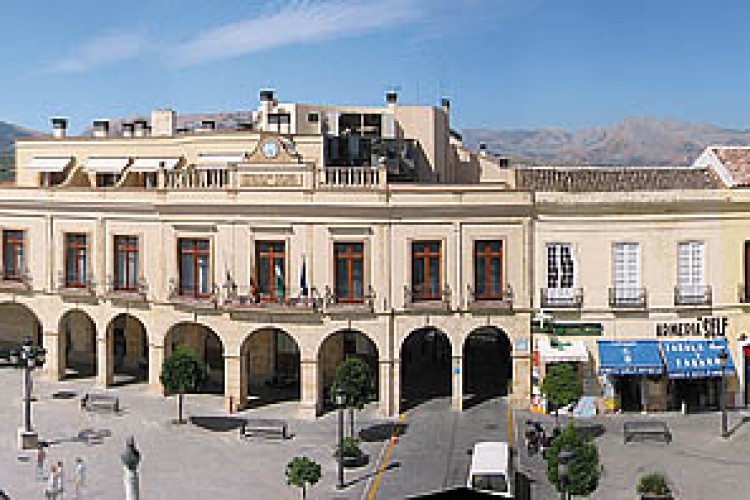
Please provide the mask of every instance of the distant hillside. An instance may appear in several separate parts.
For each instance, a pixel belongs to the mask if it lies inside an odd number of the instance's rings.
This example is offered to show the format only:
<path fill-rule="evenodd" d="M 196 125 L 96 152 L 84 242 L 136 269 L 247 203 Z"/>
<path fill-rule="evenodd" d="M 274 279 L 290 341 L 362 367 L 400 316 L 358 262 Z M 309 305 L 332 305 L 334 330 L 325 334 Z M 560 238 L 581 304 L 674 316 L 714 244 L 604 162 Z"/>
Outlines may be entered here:
<path fill-rule="evenodd" d="M 27 137 L 31 137 L 40 134 L 38 133 L 6 122 L 0 121 L 0 157 L 5 153 L 12 153 L 14 141 L 18 138 Z"/>
<path fill-rule="evenodd" d="M 491 152 L 502 156 L 525 159 L 531 163 L 621 165 L 690 165 L 706 146 L 714 144 L 731 145 L 750 145 L 750 131 L 727 129 L 711 125 L 693 124 L 677 121 L 639 117 L 626 119 L 620 123 L 607 127 L 586 128 L 575 131 L 551 128 L 531 130 L 466 129 L 462 131 L 465 141 L 469 147 L 477 148 L 479 143 L 486 143 Z"/>

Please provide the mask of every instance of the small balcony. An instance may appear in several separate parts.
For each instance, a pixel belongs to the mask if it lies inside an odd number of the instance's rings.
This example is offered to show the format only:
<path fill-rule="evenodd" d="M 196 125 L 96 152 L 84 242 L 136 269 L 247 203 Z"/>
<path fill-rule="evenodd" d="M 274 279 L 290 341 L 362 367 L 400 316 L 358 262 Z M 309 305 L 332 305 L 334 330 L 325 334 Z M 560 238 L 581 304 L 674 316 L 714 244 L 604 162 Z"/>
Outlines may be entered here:
<path fill-rule="evenodd" d="M 129 286 L 120 280 L 116 280 L 108 275 L 105 297 L 113 301 L 136 302 L 145 302 L 147 299 L 148 285 L 144 277 L 140 277 L 137 281 Z"/>
<path fill-rule="evenodd" d="M 67 297 L 74 297 L 91 298 L 96 297 L 96 287 L 97 285 L 93 274 L 87 273 L 82 276 L 67 276 L 64 272 L 60 271 L 58 274 L 58 293 Z"/>
<path fill-rule="evenodd" d="M 411 310 L 423 310 L 446 311 L 450 310 L 451 298 L 451 288 L 447 285 L 441 288 L 427 284 L 419 284 L 421 285 L 404 286 L 404 308 Z"/>
<path fill-rule="evenodd" d="M 8 270 L 8 271 L 0 267 L 0 291 L 13 292 L 26 292 L 32 290 L 32 279 L 28 269 L 24 269 L 22 273 L 18 274 L 17 272 Z"/>
<path fill-rule="evenodd" d="M 710 285 L 701 285 L 681 286 L 677 285 L 674 290 L 674 302 L 675 306 L 711 306 L 712 302 L 712 289 Z"/>
<path fill-rule="evenodd" d="M 168 302 L 174 305 L 193 310 L 214 310 L 218 308 L 218 287 L 212 284 L 203 290 L 198 290 L 197 287 L 189 286 L 182 286 L 177 279 L 170 279 L 169 286 Z"/>
<path fill-rule="evenodd" d="M 478 312 L 481 311 L 513 311 L 514 292 L 510 284 L 506 284 L 504 288 L 492 291 L 492 294 L 485 291 L 479 293 L 470 286 L 467 286 L 468 302 L 468 306 L 469 310 Z"/>
<path fill-rule="evenodd" d="M 572 309 L 581 309 L 583 302 L 583 288 L 541 288 L 541 305 L 543 308 Z"/>
<path fill-rule="evenodd" d="M 296 296 L 288 297 L 270 297 L 258 292 L 257 287 L 241 287 L 231 284 L 225 286 L 226 290 L 222 308 L 230 312 L 248 312 L 285 313 L 315 313 L 321 309 L 322 300 L 314 287 L 311 288 L 307 296 L 303 296 L 301 292 Z"/>
<path fill-rule="evenodd" d="M 355 189 L 359 188 L 372 189 L 384 187 L 387 182 L 387 173 L 384 167 L 371 167 L 367 166 L 355 167 L 338 167 L 328 166 L 320 169 L 317 174 L 317 186 L 321 189 Z"/>
<path fill-rule="evenodd" d="M 326 285 L 324 291 L 323 300 L 325 312 L 332 314 L 372 314 L 374 310 L 376 295 L 372 287 L 368 286 L 366 291 L 358 297 L 354 298 L 341 291 Z"/>
<path fill-rule="evenodd" d="M 642 309 L 647 307 L 647 292 L 645 288 L 637 287 L 616 287 L 612 288 L 609 288 L 609 307 L 615 309 Z"/>

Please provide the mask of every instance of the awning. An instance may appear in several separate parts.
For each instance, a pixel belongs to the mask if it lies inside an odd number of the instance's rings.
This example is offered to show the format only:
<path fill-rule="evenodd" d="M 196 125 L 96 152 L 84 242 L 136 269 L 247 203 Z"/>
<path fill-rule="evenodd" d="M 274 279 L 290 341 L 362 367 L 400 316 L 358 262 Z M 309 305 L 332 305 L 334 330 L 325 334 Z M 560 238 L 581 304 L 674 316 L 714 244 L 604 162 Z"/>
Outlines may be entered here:
<path fill-rule="evenodd" d="M 663 373 L 664 369 L 659 348 L 658 341 L 653 340 L 616 341 L 601 340 L 597 341 L 599 355 L 599 374 L 628 375 L 659 374 Z"/>
<path fill-rule="evenodd" d="M 213 168 L 226 168 L 228 164 L 243 162 L 245 159 L 245 153 L 206 153 L 200 154 L 197 162 L 196 163 L 196 168 L 210 169 Z"/>
<path fill-rule="evenodd" d="M 112 173 L 116 174 L 121 173 L 123 169 L 127 166 L 130 160 L 127 158 L 98 157 L 91 157 L 85 163 L 85 169 L 90 172 L 103 173 Z"/>
<path fill-rule="evenodd" d="M 165 157 L 163 158 L 136 158 L 131 166 L 130 171 L 135 172 L 156 172 L 162 164 L 166 170 L 173 170 L 180 160 L 180 157 Z"/>
<path fill-rule="evenodd" d="M 537 345 L 541 359 L 546 363 L 565 362 L 588 362 L 588 351 L 584 342 L 577 340 L 568 341 L 552 338 L 540 338 Z"/>
<path fill-rule="evenodd" d="M 698 339 L 696 340 L 666 340 L 660 341 L 660 346 L 663 353 L 669 378 L 691 378 L 720 377 L 722 373 L 719 354 L 723 349 L 727 354 L 727 361 L 725 373 L 730 374 L 734 372 L 734 365 L 725 339 Z"/>
<path fill-rule="evenodd" d="M 27 163 L 26 168 L 30 170 L 34 170 L 38 172 L 61 172 L 70 164 L 73 159 L 72 157 L 34 157 Z"/>

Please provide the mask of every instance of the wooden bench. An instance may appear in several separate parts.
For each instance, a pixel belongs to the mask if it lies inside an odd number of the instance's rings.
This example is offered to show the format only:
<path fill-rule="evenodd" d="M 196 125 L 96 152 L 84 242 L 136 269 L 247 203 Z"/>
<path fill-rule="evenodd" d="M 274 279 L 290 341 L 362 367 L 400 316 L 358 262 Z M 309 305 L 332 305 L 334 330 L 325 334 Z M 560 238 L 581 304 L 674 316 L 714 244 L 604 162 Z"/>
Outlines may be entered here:
<path fill-rule="evenodd" d="M 646 438 L 655 438 L 664 440 L 667 444 L 671 442 L 672 436 L 668 426 L 664 421 L 655 420 L 653 421 L 632 421 L 623 423 L 624 443 L 626 444 L 637 437 Z"/>
<path fill-rule="evenodd" d="M 285 421 L 273 419 L 249 419 L 244 421 L 240 429 L 240 438 L 250 438 L 254 437 L 284 439 L 288 439 L 288 426 Z"/>
<path fill-rule="evenodd" d="M 106 411 L 114 413 L 118 413 L 120 411 L 119 402 L 119 398 L 113 395 L 97 393 L 86 393 L 81 400 L 81 408 L 87 411 Z"/>

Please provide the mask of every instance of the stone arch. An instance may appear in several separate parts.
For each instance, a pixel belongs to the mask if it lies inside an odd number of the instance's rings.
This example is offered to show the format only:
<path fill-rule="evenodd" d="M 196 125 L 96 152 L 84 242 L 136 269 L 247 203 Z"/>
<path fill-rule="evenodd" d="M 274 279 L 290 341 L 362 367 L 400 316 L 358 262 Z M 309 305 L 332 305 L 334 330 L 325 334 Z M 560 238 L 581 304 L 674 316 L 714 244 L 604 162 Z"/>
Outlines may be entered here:
<path fill-rule="evenodd" d="M 452 348 L 449 336 L 443 331 L 435 327 L 428 326 L 413 330 L 402 342 L 400 350 L 400 403 L 399 408 L 403 411 L 430 400 L 451 396 L 451 382 Z"/>
<path fill-rule="evenodd" d="M 15 302 L 2 302 L 0 305 L 0 351 L 6 351 L 19 348 L 26 337 L 31 338 L 35 345 L 43 345 L 43 329 L 41 321 L 35 312 L 29 307 L 23 304 Z"/>
<path fill-rule="evenodd" d="M 218 334 L 211 328 L 203 324 L 196 322 L 185 321 L 174 324 L 169 329 L 164 340 L 164 355 L 166 359 L 177 345 L 183 345 L 193 350 L 203 362 L 208 374 L 208 379 L 204 387 L 198 392 L 214 394 L 224 394 L 225 369 L 224 354 L 224 344 Z"/>
<path fill-rule="evenodd" d="M 513 373 L 512 350 L 512 345 L 508 336 L 502 329 L 492 326 L 483 326 L 475 329 L 464 339 L 462 356 L 463 374 L 463 391 L 467 407 L 495 397 L 500 397 L 508 395 Z"/>
<path fill-rule="evenodd" d="M 148 381 L 148 337 L 146 327 L 140 319 L 129 313 L 120 313 L 111 319 L 106 329 L 107 357 L 108 374 L 107 375 L 108 383 L 127 383 Z"/>
<path fill-rule="evenodd" d="M 60 372 L 63 378 L 74 378 L 95 376 L 97 372 L 97 333 L 96 324 L 89 314 L 80 309 L 73 309 L 65 312 L 60 319 L 58 332 L 59 344 L 62 352 Z"/>
<path fill-rule="evenodd" d="M 255 330 L 246 336 L 240 348 L 242 387 L 242 395 L 247 398 L 246 407 L 253 407 L 285 401 L 298 401 L 301 397 L 301 361 L 300 346 L 296 340 L 290 333 L 279 327 L 266 326 Z"/>

